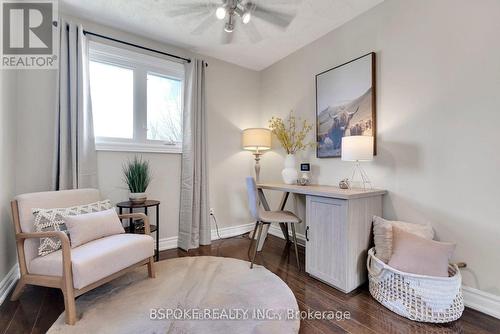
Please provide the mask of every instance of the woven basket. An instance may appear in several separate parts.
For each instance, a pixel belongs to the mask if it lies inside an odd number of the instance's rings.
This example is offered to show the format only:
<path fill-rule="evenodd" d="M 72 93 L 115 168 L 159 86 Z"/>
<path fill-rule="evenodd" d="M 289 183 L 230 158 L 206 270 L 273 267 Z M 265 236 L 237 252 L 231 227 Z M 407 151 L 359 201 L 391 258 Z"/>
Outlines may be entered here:
<path fill-rule="evenodd" d="M 464 306 L 461 285 L 461 275 L 456 265 L 449 265 L 449 277 L 436 277 L 412 274 L 399 271 L 389 266 L 375 256 L 373 248 L 368 251 L 367 265 L 369 280 L 369 291 L 376 300 L 392 311 L 413 321 L 436 323 L 447 323 L 458 319 L 463 314 Z"/>

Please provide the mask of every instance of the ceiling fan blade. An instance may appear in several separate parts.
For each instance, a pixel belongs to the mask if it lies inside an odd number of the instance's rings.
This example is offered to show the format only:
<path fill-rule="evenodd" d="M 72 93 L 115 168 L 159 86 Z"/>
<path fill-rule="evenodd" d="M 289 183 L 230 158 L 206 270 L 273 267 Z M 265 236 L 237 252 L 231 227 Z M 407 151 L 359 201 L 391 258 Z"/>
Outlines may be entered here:
<path fill-rule="evenodd" d="M 260 4 L 261 2 L 265 2 L 266 4 L 275 5 L 293 5 L 301 3 L 304 0 L 264 0 L 266 1 L 258 0 L 254 0 L 254 2 L 256 2 Z"/>
<path fill-rule="evenodd" d="M 205 4 L 201 4 L 197 5 L 186 5 L 178 6 L 178 7 L 167 11 L 167 16 L 171 17 L 175 17 L 188 15 L 193 14 L 197 14 L 210 11 L 210 7 Z"/>
<path fill-rule="evenodd" d="M 249 22 L 249 23 L 243 26 L 243 29 L 245 32 L 250 41 L 255 44 L 256 43 L 257 43 L 264 39 L 263 38 L 261 34 L 258 30 L 254 22 L 252 21 Z"/>
<path fill-rule="evenodd" d="M 261 5 L 256 5 L 252 14 L 256 17 L 261 19 L 271 24 L 276 25 L 282 28 L 287 28 L 293 20 L 295 18 L 295 14 L 290 14 L 273 10 L 266 8 Z"/>
<path fill-rule="evenodd" d="M 195 35 L 199 35 L 201 34 L 211 26 L 217 22 L 216 17 L 211 14 L 205 18 L 191 33 Z"/>

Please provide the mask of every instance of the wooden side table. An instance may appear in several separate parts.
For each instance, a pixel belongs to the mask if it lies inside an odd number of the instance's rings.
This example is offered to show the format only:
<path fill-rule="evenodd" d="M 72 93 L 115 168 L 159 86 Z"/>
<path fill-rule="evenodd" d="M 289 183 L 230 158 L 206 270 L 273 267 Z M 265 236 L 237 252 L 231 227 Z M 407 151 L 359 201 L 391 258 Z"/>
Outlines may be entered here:
<path fill-rule="evenodd" d="M 148 207 L 156 207 L 156 225 L 150 224 L 151 229 L 151 233 L 156 232 L 156 244 L 155 257 L 156 261 L 159 261 L 159 209 L 160 201 L 154 200 L 147 200 L 143 203 L 139 204 L 134 203 L 130 201 L 126 201 L 118 203 L 117 206 L 119 209 L 119 213 L 122 214 L 124 209 L 128 209 L 128 213 L 132 213 L 134 209 L 139 208 L 143 208 L 146 215 L 148 215 Z M 124 230 L 129 233 L 144 233 L 144 228 L 136 228 L 136 223 L 133 222 L 133 219 L 129 219 L 129 227 Z"/>

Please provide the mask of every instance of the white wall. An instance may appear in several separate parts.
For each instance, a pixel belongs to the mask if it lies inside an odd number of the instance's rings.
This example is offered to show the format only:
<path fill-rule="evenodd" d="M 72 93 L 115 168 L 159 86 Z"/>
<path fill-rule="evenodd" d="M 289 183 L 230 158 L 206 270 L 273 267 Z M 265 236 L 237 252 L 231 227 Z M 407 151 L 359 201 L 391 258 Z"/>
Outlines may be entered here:
<path fill-rule="evenodd" d="M 209 64 L 207 71 L 207 91 L 210 206 L 214 207 L 220 228 L 250 223 L 245 203 L 244 178 L 252 172 L 252 155 L 241 151 L 240 132 L 242 128 L 254 126 L 260 119 L 259 107 L 260 77 L 258 72 L 204 56 Z M 17 86 L 19 91 L 17 136 L 18 154 L 16 158 L 17 170 L 16 193 L 50 190 L 51 180 L 51 162 L 53 158 L 57 71 L 21 71 Z M 160 238 L 177 237 L 178 225 L 181 158 L 179 154 L 167 154 L 141 153 L 144 158 L 150 160 L 153 172 L 153 181 L 148 191 L 150 198 L 161 200 L 160 213 Z M 99 151 L 98 156 L 99 186 L 103 197 L 110 198 L 114 203 L 128 199 L 128 192 L 121 176 L 122 165 L 136 153 Z M 141 37 L 66 15 L 74 21 L 83 23 L 85 29 L 160 50 L 188 57 L 196 56 L 187 51 L 166 45 Z"/>
<path fill-rule="evenodd" d="M 500 296 L 500 222 L 500 207 L 497 203 L 500 196 L 500 180 L 497 176 L 500 166 L 500 156 L 498 152 L 500 116 L 500 2 L 492 0 L 471 1 L 463 0 L 415 0 L 409 1 L 388 0 L 263 71 L 261 92 L 263 124 L 273 115 L 285 116 L 290 109 L 315 124 L 315 74 L 372 51 L 377 52 L 378 95 L 377 99 L 378 155 L 372 163 L 365 164 L 366 169 L 376 187 L 388 189 L 389 193 L 384 200 L 384 216 L 411 221 L 430 221 L 435 228 L 439 239 L 458 243 L 454 260 L 467 262 L 469 268 L 463 271 L 463 278 L 466 285 Z M 315 152 L 308 152 L 301 157 L 311 162 L 318 183 L 336 185 L 341 178 L 350 176 L 351 165 L 336 159 L 315 159 Z M 283 158 L 283 150 L 276 148 L 281 154 L 266 154 L 263 158 L 263 180 L 278 180 Z"/>
<path fill-rule="evenodd" d="M 16 103 L 16 89 L 17 73 L 13 70 L 0 70 L 0 155 L 1 159 L 0 168 L 0 282 L 4 278 L 17 261 L 16 254 L 13 229 L 11 221 L 10 206 L 10 200 L 12 200 L 15 190 L 15 177 L 14 173 L 15 169 L 15 127 L 16 121 L 15 117 Z M 5 288 L 0 285 L 0 293 L 2 288 Z"/>

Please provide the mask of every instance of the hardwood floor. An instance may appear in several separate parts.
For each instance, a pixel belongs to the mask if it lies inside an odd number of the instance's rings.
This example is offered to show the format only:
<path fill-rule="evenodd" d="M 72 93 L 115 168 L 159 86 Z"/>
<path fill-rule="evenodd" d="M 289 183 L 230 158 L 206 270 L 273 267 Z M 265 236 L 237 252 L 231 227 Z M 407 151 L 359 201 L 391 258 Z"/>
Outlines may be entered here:
<path fill-rule="evenodd" d="M 461 319 L 453 323 L 444 325 L 430 325 L 410 321 L 391 312 L 372 299 L 366 286 L 348 294 L 344 294 L 310 277 L 303 270 L 298 272 L 293 249 L 282 240 L 270 235 L 262 251 L 257 257 L 256 263 L 263 265 L 284 280 L 294 293 L 301 310 L 324 311 L 335 310 L 350 313 L 350 320 L 302 320 L 300 333 L 420 333 L 472 333 L 476 334 L 489 333 L 500 333 L 500 320 L 488 316 L 470 309 L 466 309 Z M 0 333 L 45 333 L 63 310 L 63 298 L 59 290 L 29 286 L 18 302 L 5 301 L 0 307 Z M 237 258 L 247 260 L 248 238 L 243 236 L 213 242 L 212 246 L 205 246 L 187 253 L 176 249 L 161 252 L 161 260 L 179 257 L 207 255 Z M 299 253 L 301 264 L 304 265 L 304 249 L 300 248 Z"/>

